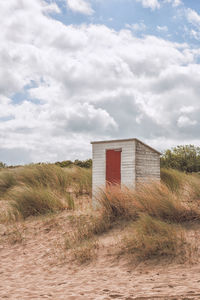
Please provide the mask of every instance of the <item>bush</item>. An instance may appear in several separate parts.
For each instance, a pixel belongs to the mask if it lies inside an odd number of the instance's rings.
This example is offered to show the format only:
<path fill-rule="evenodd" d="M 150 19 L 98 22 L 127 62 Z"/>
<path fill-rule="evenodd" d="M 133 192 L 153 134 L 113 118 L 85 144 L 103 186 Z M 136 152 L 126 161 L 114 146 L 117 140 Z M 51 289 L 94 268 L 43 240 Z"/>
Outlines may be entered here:
<path fill-rule="evenodd" d="M 151 217 L 147 215 L 142 215 L 138 221 L 133 225 L 131 230 L 129 234 L 122 241 L 122 253 L 126 253 L 139 260 L 150 259 L 160 257 L 173 257 L 181 255 L 182 259 L 186 254 L 185 245 L 186 243 L 185 236 L 182 230 L 176 226 L 168 224 L 164 222 Z"/>
<path fill-rule="evenodd" d="M 2 162 L 0 162 L 0 170 L 2 168 L 6 168 L 6 164 Z"/>
<path fill-rule="evenodd" d="M 169 149 L 164 152 L 161 158 L 161 167 L 166 168 L 170 168 L 189 173 L 194 172 L 199 172 L 200 170 L 200 147 L 196 147 L 193 145 L 182 145 L 175 147 L 170 150 Z"/>
<path fill-rule="evenodd" d="M 65 161 L 59 162 L 57 162 L 54 164 L 61 167 L 62 168 L 70 167 L 73 166 L 73 162 L 69 160 Z"/>
<path fill-rule="evenodd" d="M 73 163 L 71 160 L 70 160 L 59 162 L 54 163 L 58 166 L 63 167 L 61 168 L 66 168 L 75 166 L 83 168 L 91 168 L 92 166 L 92 159 L 88 159 L 83 161 L 81 160 L 76 159 Z"/>
<path fill-rule="evenodd" d="M 74 163 L 74 165 L 82 168 L 91 168 L 92 166 L 92 159 L 88 159 L 84 161 L 79 160 L 75 160 Z"/>

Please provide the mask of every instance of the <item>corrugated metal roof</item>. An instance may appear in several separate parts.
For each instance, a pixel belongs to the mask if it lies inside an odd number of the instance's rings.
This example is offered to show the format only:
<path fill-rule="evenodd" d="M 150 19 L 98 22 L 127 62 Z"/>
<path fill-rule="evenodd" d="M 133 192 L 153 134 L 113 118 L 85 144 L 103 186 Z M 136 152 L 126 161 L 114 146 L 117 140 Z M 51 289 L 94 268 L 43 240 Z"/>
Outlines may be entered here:
<path fill-rule="evenodd" d="M 160 155 L 163 153 L 161 153 L 155 149 L 150 146 L 146 144 L 140 140 L 136 138 L 130 138 L 128 139 L 124 139 L 112 140 L 96 141 L 92 141 L 91 144 L 98 144 L 105 143 L 120 142 L 125 142 L 132 141 L 136 141 L 140 143 L 154 151 Z"/>

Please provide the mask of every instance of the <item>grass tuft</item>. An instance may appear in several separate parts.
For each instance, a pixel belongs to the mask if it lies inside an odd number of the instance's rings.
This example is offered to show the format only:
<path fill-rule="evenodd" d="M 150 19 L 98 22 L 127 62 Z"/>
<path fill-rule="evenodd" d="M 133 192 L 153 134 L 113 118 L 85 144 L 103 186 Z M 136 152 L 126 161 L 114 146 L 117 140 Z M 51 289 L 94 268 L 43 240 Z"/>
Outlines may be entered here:
<path fill-rule="evenodd" d="M 16 199 L 10 203 L 13 206 L 14 210 L 18 211 L 20 214 L 24 219 L 30 216 L 33 216 L 45 214 L 58 211 L 63 210 L 66 208 L 66 203 L 64 202 L 54 193 L 50 189 L 46 188 L 37 188 L 25 187 L 25 188 L 15 191 L 12 192 L 12 199 Z"/>
<path fill-rule="evenodd" d="M 101 191 L 97 199 L 103 209 L 105 215 L 109 216 L 111 221 L 115 221 L 117 219 L 134 220 L 138 217 L 140 213 L 145 213 L 157 218 L 164 220 L 175 222 L 179 222 L 190 221 L 196 219 L 200 219 L 200 214 L 199 210 L 192 208 L 185 204 L 181 203 L 177 195 L 173 193 L 166 185 L 159 183 L 152 183 L 150 184 L 140 184 L 136 190 L 132 189 L 124 188 L 120 188 L 120 186 L 115 186 L 109 187 Z"/>
<path fill-rule="evenodd" d="M 12 171 L 2 171 L 0 174 L 0 199 L 1 201 L 1 197 L 5 195 L 5 193 L 9 191 L 12 187 L 16 185 L 16 177 L 14 172 Z"/>
<path fill-rule="evenodd" d="M 98 243 L 96 240 L 88 240 L 82 243 L 77 247 L 72 250 L 72 255 L 73 259 L 77 261 L 78 263 L 83 264 L 90 262 L 92 260 L 97 257 Z"/>
<path fill-rule="evenodd" d="M 179 193 L 180 189 L 183 188 L 185 182 L 187 178 L 186 174 L 177 170 L 171 169 L 161 169 L 161 179 L 162 181 L 169 189 L 170 190 L 175 193 Z"/>
<path fill-rule="evenodd" d="M 132 258 L 136 258 L 138 260 L 143 260 L 161 257 L 171 257 L 173 258 L 179 256 L 183 259 L 186 255 L 186 242 L 185 235 L 181 228 L 156 219 L 148 215 L 142 215 L 138 221 L 133 225 L 129 233 L 122 241 L 122 253 L 130 254 Z"/>

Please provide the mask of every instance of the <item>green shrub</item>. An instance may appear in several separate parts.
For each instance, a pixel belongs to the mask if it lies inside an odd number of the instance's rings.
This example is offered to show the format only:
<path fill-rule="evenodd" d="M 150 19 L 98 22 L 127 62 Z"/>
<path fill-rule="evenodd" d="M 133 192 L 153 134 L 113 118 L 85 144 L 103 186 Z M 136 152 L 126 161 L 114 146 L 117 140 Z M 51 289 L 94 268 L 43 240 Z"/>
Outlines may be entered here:
<path fill-rule="evenodd" d="M 200 170 L 200 147 L 197 147 L 193 145 L 180 145 L 176 147 L 175 147 L 170 150 L 169 149 L 164 152 L 161 158 L 161 167 L 165 168 L 169 168 L 176 169 L 183 172 L 190 173 L 195 172 L 199 172 Z"/>

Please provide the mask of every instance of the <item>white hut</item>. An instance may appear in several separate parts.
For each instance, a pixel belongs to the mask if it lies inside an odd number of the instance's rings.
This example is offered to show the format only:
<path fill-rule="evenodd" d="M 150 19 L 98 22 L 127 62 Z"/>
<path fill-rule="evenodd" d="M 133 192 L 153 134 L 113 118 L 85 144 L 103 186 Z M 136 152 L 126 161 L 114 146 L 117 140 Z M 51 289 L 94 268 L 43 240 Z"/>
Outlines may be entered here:
<path fill-rule="evenodd" d="M 133 138 L 131 139 L 115 140 L 105 141 L 101 141 L 91 142 L 92 146 L 93 159 L 92 186 L 93 199 L 95 199 L 95 195 L 100 187 L 105 187 L 107 182 L 112 183 L 116 183 L 125 185 L 129 187 L 135 187 L 137 182 L 146 182 L 149 180 L 160 180 L 160 157 L 161 153 L 137 139 Z"/>

